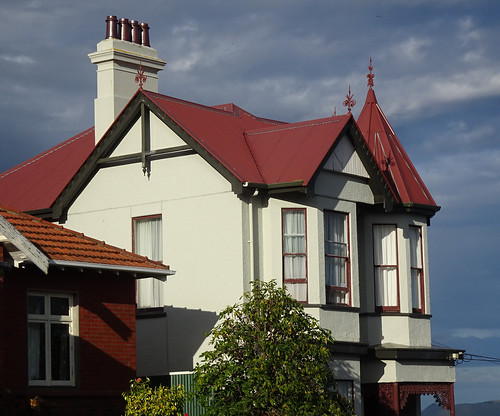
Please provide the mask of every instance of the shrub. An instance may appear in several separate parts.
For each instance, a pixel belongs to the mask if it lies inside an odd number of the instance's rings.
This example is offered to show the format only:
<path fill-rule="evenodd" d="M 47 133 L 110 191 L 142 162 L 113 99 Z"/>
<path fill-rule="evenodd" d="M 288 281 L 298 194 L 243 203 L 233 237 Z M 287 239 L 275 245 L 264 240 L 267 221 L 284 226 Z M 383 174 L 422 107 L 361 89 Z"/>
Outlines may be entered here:
<path fill-rule="evenodd" d="M 183 416 L 184 391 L 182 386 L 174 387 L 169 388 L 161 385 L 154 388 L 150 386 L 150 380 L 147 378 L 143 380 L 139 378 L 130 381 L 130 390 L 121 394 L 126 401 L 125 416 Z"/>

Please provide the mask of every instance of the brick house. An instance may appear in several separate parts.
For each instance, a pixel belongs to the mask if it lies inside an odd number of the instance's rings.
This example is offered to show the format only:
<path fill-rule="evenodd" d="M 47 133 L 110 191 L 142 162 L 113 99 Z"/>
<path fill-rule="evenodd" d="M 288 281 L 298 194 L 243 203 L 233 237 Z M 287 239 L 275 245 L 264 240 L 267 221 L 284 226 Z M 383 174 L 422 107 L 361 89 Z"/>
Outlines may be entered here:
<path fill-rule="evenodd" d="M 38 408 L 42 413 L 62 415 L 120 415 L 123 409 L 121 392 L 128 388 L 128 381 L 135 377 L 136 364 L 135 303 L 135 279 L 154 276 L 162 280 L 172 273 L 167 266 L 111 246 L 32 216 L 0 207 L 0 415 L 29 414 L 30 408 Z"/>

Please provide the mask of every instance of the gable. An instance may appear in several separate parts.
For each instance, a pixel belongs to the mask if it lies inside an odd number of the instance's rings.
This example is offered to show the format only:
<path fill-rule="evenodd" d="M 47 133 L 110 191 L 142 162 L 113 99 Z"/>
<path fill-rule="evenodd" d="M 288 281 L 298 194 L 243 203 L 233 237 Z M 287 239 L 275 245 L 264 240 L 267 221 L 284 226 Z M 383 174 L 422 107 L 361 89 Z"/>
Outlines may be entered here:
<path fill-rule="evenodd" d="M 347 136 L 344 135 L 338 142 L 329 158 L 323 166 L 324 169 L 358 176 L 365 178 L 369 178 L 369 175 L 362 162 L 353 145 Z"/>

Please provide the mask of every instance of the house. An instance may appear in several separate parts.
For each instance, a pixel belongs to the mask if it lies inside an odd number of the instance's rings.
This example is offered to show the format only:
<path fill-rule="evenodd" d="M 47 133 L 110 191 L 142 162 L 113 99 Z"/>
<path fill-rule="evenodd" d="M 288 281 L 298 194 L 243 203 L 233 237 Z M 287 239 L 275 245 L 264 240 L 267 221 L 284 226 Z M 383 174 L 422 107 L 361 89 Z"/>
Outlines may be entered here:
<path fill-rule="evenodd" d="M 427 231 L 431 218 L 439 210 L 376 100 L 371 63 L 366 101 L 357 122 L 351 113 L 295 123 L 289 123 L 258 117 L 234 104 L 207 106 L 158 93 L 158 73 L 165 64 L 149 44 L 149 26 L 108 16 L 106 37 L 89 57 L 97 66 L 98 91 L 95 103 L 95 130 L 82 133 L 70 144 L 85 149 L 85 156 L 74 155 L 74 174 L 58 179 L 57 196 L 48 197 L 28 185 L 22 193 L 4 184 L 27 180 L 29 169 L 37 169 L 47 187 L 53 182 L 50 164 L 64 161 L 57 148 L 0 175 L 0 198 L 49 220 L 62 223 L 158 261 L 168 257 L 179 271 L 178 278 L 163 283 L 146 279 L 138 282 L 137 341 L 137 373 L 161 379 L 192 370 L 199 356 L 208 347 L 205 335 L 217 321 L 217 315 L 226 305 L 236 303 L 254 280 L 277 280 L 326 328 L 330 329 L 336 341 L 332 364 L 342 392 L 352 398 L 357 414 L 414 415 L 420 415 L 420 395 L 433 394 L 454 414 L 453 384 L 455 379 L 454 362 L 461 351 L 432 347 Z M 91 150 L 88 142 L 93 133 L 96 143 Z"/>
<path fill-rule="evenodd" d="M 100 415 L 121 415 L 124 403 L 120 393 L 128 389 L 128 381 L 136 376 L 135 336 L 135 279 L 156 277 L 163 280 L 173 272 L 165 265 L 125 251 L 32 216 L 0 207 L 0 415 L 29 414 L 30 407 L 45 414 Z"/>

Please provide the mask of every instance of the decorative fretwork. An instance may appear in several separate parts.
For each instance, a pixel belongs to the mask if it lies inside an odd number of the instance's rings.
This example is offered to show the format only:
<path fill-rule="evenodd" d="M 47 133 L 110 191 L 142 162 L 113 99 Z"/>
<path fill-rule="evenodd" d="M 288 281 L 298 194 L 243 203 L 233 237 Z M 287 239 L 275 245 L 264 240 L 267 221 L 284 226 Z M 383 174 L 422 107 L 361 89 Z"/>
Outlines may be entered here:
<path fill-rule="evenodd" d="M 378 385 L 378 390 L 379 400 L 382 405 L 390 409 L 395 409 L 393 408 L 398 407 L 398 403 L 394 403 L 397 399 L 397 383 L 383 383 Z"/>
<path fill-rule="evenodd" d="M 413 384 L 399 384 L 399 399 L 400 409 L 403 409 L 407 403 L 409 395 L 433 395 L 440 400 L 438 404 L 451 412 L 450 415 L 455 416 L 454 407 L 454 398 L 453 383 L 417 383 Z"/>

